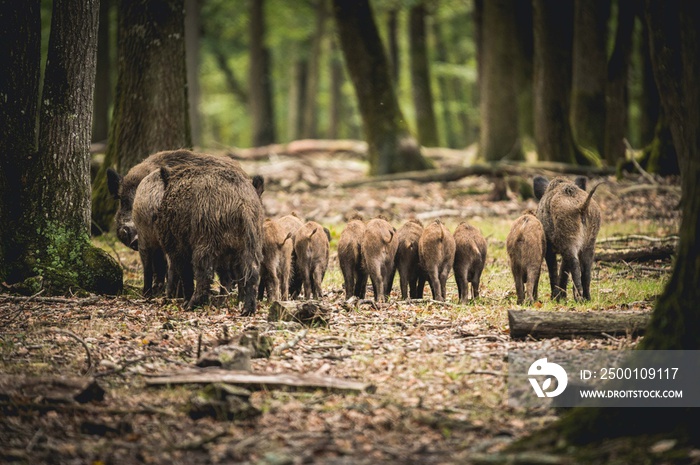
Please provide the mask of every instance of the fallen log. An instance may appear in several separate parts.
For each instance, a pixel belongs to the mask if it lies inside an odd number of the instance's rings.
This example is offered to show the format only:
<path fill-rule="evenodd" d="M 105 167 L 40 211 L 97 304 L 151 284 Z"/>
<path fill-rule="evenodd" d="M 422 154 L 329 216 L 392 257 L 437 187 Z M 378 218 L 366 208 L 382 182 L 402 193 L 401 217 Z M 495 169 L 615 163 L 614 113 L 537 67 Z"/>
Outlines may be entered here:
<path fill-rule="evenodd" d="M 328 324 L 331 310 L 329 306 L 319 301 L 313 301 L 309 300 L 304 302 L 290 301 L 275 301 L 270 307 L 268 317 L 268 322 L 287 321 L 295 321 L 306 326 L 324 326 Z"/>
<path fill-rule="evenodd" d="M 547 312 L 523 310 L 508 310 L 508 316 L 511 338 L 518 339 L 530 336 L 534 338 L 550 338 L 554 337 L 567 338 L 576 336 L 599 337 L 605 337 L 613 335 L 622 335 L 637 336 L 643 334 L 650 317 L 651 312 L 592 312 L 585 313 L 569 312 Z"/>
<path fill-rule="evenodd" d="M 276 374 L 268 373 L 257 373 L 207 368 L 203 369 L 192 369 L 170 374 L 164 374 L 146 379 L 146 386 L 161 386 L 183 384 L 205 384 L 220 383 L 244 386 L 249 389 L 256 390 L 286 389 L 291 390 L 313 390 L 322 389 L 335 392 L 344 392 L 344 391 L 373 393 L 377 389 L 373 385 L 357 381 L 311 374 L 281 373 Z"/>
<path fill-rule="evenodd" d="M 664 260 L 671 259 L 675 253 L 675 244 L 663 244 L 663 245 L 640 248 L 635 248 L 611 250 L 606 250 L 596 251 L 595 258 L 596 261 L 614 262 L 645 262 L 657 260 Z"/>
<path fill-rule="evenodd" d="M 103 400 L 105 392 L 92 377 L 33 376 L 16 375 L 0 375 L 0 399 L 9 400 L 14 404 L 37 403 L 46 404 L 83 403 Z"/>

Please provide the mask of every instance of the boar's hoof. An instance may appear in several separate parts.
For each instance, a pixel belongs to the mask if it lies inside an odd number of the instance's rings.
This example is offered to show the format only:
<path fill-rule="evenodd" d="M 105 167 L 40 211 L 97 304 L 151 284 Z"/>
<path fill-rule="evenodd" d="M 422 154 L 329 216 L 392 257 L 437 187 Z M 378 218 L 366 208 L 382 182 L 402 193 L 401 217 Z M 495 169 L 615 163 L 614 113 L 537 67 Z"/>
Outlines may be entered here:
<path fill-rule="evenodd" d="M 251 309 L 249 309 L 243 308 L 241 312 L 241 316 L 247 317 L 249 316 L 253 316 L 255 313 L 255 308 Z"/>

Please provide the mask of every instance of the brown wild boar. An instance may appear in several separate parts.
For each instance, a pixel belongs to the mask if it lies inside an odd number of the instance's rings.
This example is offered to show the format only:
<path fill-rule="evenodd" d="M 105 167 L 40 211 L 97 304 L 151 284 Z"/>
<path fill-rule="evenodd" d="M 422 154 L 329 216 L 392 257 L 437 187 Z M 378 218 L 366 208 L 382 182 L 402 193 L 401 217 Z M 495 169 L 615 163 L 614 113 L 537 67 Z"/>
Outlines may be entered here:
<path fill-rule="evenodd" d="M 303 287 L 304 296 L 308 299 L 313 298 L 317 300 L 321 299 L 323 295 L 322 290 L 322 281 L 328 266 L 329 258 L 329 239 L 323 227 L 318 222 L 310 221 L 297 230 L 294 236 L 294 248 L 297 264 L 297 269 L 300 275 Z"/>
<path fill-rule="evenodd" d="M 454 267 L 455 279 L 458 289 L 459 299 L 460 303 L 467 303 L 469 294 L 469 285 L 471 282 L 472 294 L 473 299 L 479 298 L 479 291 L 480 279 L 485 265 L 487 254 L 487 243 L 479 229 L 465 222 L 461 222 L 456 229 L 454 233 L 455 246 Z"/>
<path fill-rule="evenodd" d="M 291 234 L 291 240 L 286 242 L 282 249 L 281 277 L 280 278 L 281 296 L 282 300 L 287 300 L 295 297 L 301 292 L 301 283 L 300 274 L 296 268 L 296 257 L 294 251 L 294 236 L 297 230 L 303 227 L 304 223 L 294 212 L 275 220 L 275 221 L 282 229 L 285 234 Z"/>
<path fill-rule="evenodd" d="M 261 299 L 266 290 L 268 301 L 273 301 L 280 300 L 281 292 L 280 286 L 282 273 L 284 265 L 284 248 L 286 244 L 292 245 L 292 232 L 285 234 L 283 228 L 275 221 L 266 219 L 263 225 L 263 259 L 261 269 L 261 280 L 258 293 L 258 298 Z"/>
<path fill-rule="evenodd" d="M 117 235 L 121 242 L 135 250 L 138 250 L 138 236 L 132 220 L 132 209 L 135 193 L 140 181 L 153 171 L 163 167 L 172 168 L 185 165 L 198 166 L 215 166 L 227 168 L 244 173 L 239 163 L 228 157 L 197 153 L 183 149 L 158 152 L 149 156 L 140 163 L 131 168 L 126 175 L 122 176 L 111 168 L 107 168 L 107 180 L 108 190 L 113 197 L 120 202 L 115 217 Z"/>
<path fill-rule="evenodd" d="M 344 278 L 345 296 L 348 299 L 353 296 L 363 299 L 365 298 L 367 282 L 368 277 L 363 265 L 362 252 L 362 241 L 366 228 L 361 215 L 353 215 L 341 234 L 338 243 L 338 258 L 340 267 Z"/>
<path fill-rule="evenodd" d="M 538 294 L 538 286 L 542 262 L 546 248 L 546 241 L 544 228 L 533 212 L 529 211 L 518 218 L 512 225 L 506 241 L 506 246 L 509 257 L 510 266 L 514 278 L 518 304 L 522 304 L 525 300 L 529 303 L 536 302 Z"/>
<path fill-rule="evenodd" d="M 140 182 L 134 195 L 132 215 L 133 225 L 138 234 L 138 250 L 144 270 L 143 294 L 147 297 L 161 293 L 164 285 L 168 267 L 166 257 L 159 240 L 158 231 L 154 220 L 160 208 L 165 189 L 159 170 L 155 170 Z"/>
<path fill-rule="evenodd" d="M 372 283 L 375 301 L 384 302 L 389 298 L 395 273 L 395 257 L 397 246 L 396 234 L 395 230 L 385 218 L 380 216 L 371 220 L 367 223 L 361 246 L 364 267 Z"/>
<path fill-rule="evenodd" d="M 440 220 L 435 220 L 425 228 L 419 242 L 419 261 L 422 268 L 425 272 L 430 285 L 434 300 L 443 301 L 446 299 L 446 282 L 453 264 L 455 256 L 455 239 L 449 231 Z"/>
<path fill-rule="evenodd" d="M 181 278 L 186 300 L 186 310 L 207 303 L 215 269 L 226 264 L 241 284 L 239 288 L 239 299 L 243 301 L 243 315 L 252 315 L 256 309 L 256 297 L 262 257 L 262 241 L 263 207 L 255 188 L 244 172 L 220 167 L 184 166 L 177 169 L 161 168 L 160 172 L 165 191 L 156 219 L 159 238 L 170 264 L 168 290 L 170 296 L 173 292 L 171 276 L 177 275 Z M 196 278 L 196 290 L 192 283 Z"/>
<path fill-rule="evenodd" d="M 396 233 L 397 241 L 397 250 L 395 258 L 395 265 L 400 277 L 401 298 L 405 300 L 409 298 L 422 298 L 426 277 L 425 273 L 420 265 L 419 252 L 419 241 L 424 229 L 420 220 L 415 219 L 411 219 L 402 226 Z"/>
<path fill-rule="evenodd" d="M 573 183 L 562 177 L 556 178 L 550 182 L 542 176 L 536 176 L 533 181 L 535 196 L 539 201 L 537 215 L 544 229 L 546 240 L 545 260 L 547 264 L 553 299 L 565 298 L 569 274 L 571 274 L 574 287 L 574 299 L 590 300 L 590 285 L 596 238 L 601 224 L 601 212 L 597 203 L 592 197 L 599 184 L 586 193 L 586 178 L 578 177 Z M 561 254 L 561 269 L 557 270 L 557 254 Z"/>

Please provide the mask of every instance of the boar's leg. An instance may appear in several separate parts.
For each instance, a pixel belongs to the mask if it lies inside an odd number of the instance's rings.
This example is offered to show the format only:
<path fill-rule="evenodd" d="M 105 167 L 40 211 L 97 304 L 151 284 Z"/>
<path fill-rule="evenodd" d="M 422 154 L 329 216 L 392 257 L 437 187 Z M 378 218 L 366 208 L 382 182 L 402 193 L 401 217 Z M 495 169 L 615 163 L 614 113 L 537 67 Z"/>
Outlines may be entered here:
<path fill-rule="evenodd" d="M 289 293 L 291 299 L 296 299 L 301 293 L 302 286 L 303 282 L 302 276 L 302 272 L 299 268 L 298 262 L 296 256 L 296 252 L 292 253 L 291 269 L 290 278 Z"/>
<path fill-rule="evenodd" d="M 362 269 L 360 264 L 358 267 L 357 275 L 355 280 L 354 295 L 360 299 L 364 299 L 366 295 L 368 276 L 366 272 Z"/>
<path fill-rule="evenodd" d="M 527 286 L 528 298 L 533 302 L 537 301 L 538 297 L 538 289 L 540 274 L 541 267 L 534 267 L 534 266 L 527 270 Z"/>
<path fill-rule="evenodd" d="M 195 291 L 185 308 L 187 310 L 191 310 L 196 306 L 200 306 L 208 303 L 214 272 L 214 266 L 212 257 L 208 254 L 198 254 L 193 257 L 194 271 L 194 277 L 196 281 L 196 286 Z"/>
<path fill-rule="evenodd" d="M 316 300 L 320 300 L 323 296 L 321 284 L 324 276 L 324 272 L 320 266 L 316 266 L 311 275 L 311 281 L 313 298 Z"/>
<path fill-rule="evenodd" d="M 440 281 L 441 293 L 442 301 L 446 301 L 446 285 L 449 274 L 449 267 L 445 267 L 445 269 L 441 270 L 440 276 L 439 277 Z"/>
<path fill-rule="evenodd" d="M 573 284 L 573 288 L 574 299 L 578 301 L 582 300 L 583 295 L 582 282 L 582 273 L 580 259 L 575 255 L 566 254 L 568 255 L 562 255 L 562 268 L 566 262 L 566 267 L 571 274 Z M 566 283 L 562 283 L 562 287 L 564 290 L 564 297 L 566 294 Z"/>
<path fill-rule="evenodd" d="M 587 249 L 583 251 L 580 258 L 582 279 L 583 297 L 586 300 L 591 300 L 590 289 L 592 266 L 594 258 L 594 249 L 590 247 L 590 250 Z"/>
<path fill-rule="evenodd" d="M 389 300 L 396 272 L 396 268 L 391 264 L 389 264 L 386 270 L 384 282 L 384 294 L 387 301 Z"/>
<path fill-rule="evenodd" d="M 409 296 L 409 277 L 407 276 L 408 270 L 399 272 L 400 282 L 401 299 L 406 301 Z M 413 289 L 411 289 L 411 294 L 413 293 Z"/>
<path fill-rule="evenodd" d="M 526 276 L 524 272 L 518 267 L 513 267 L 512 271 L 515 283 L 516 292 L 517 298 L 517 304 L 522 304 L 524 300 L 525 296 L 524 283 L 526 280 Z M 528 298 L 529 296 L 529 283 L 528 281 Z"/>
<path fill-rule="evenodd" d="M 480 280 L 482 272 L 483 271 L 478 269 L 474 271 L 472 279 L 470 281 L 472 285 L 472 298 L 475 299 L 479 298 L 479 294 Z"/>
<path fill-rule="evenodd" d="M 139 248 L 139 255 L 142 263 L 144 276 L 143 281 L 143 297 L 150 297 L 152 292 L 153 278 L 154 265 L 152 259 L 152 251 L 143 246 Z"/>
<path fill-rule="evenodd" d="M 428 273 L 428 279 L 432 293 L 433 299 L 438 301 L 442 300 L 442 290 L 441 292 L 439 273 L 436 265 Z"/>
<path fill-rule="evenodd" d="M 341 269 L 343 276 L 344 280 L 345 298 L 348 299 L 354 295 L 354 291 L 356 284 L 355 280 L 356 276 L 355 264 L 351 263 L 343 262 Z"/>
<path fill-rule="evenodd" d="M 548 241 L 545 254 L 545 259 L 547 266 L 549 277 L 551 289 L 551 295 L 552 299 L 557 299 L 559 295 L 558 285 L 559 277 L 557 267 L 557 262 L 556 255 L 552 248 L 551 244 Z"/>
<path fill-rule="evenodd" d="M 152 252 L 152 262 L 154 274 L 154 286 L 151 291 L 151 295 L 159 295 L 163 293 L 167 272 L 168 274 L 168 269 L 167 260 L 162 249 L 158 248 Z"/>
<path fill-rule="evenodd" d="M 242 293 L 242 297 L 238 299 L 243 301 L 243 309 L 241 315 L 244 316 L 251 316 L 255 314 L 257 306 L 257 298 L 256 300 L 257 289 L 259 285 L 260 275 L 259 267 L 255 264 L 251 264 L 248 270 L 244 275 L 242 283 L 239 287 L 239 293 Z"/>
<path fill-rule="evenodd" d="M 179 286 L 182 286 L 182 294 L 186 303 L 192 297 L 194 289 L 194 278 L 191 260 L 186 257 L 172 257 L 170 260 L 170 264 L 168 284 L 168 298 L 174 298 L 179 296 Z"/>
<path fill-rule="evenodd" d="M 459 266 L 454 269 L 455 280 L 458 288 L 458 293 L 459 303 L 463 304 L 467 303 L 468 299 L 468 289 L 467 272 L 461 267 Z"/>
<path fill-rule="evenodd" d="M 280 265 L 280 283 L 281 299 L 285 301 L 289 299 L 290 273 L 290 264 L 289 260 L 283 259 Z M 261 284 L 262 286 L 262 279 Z"/>

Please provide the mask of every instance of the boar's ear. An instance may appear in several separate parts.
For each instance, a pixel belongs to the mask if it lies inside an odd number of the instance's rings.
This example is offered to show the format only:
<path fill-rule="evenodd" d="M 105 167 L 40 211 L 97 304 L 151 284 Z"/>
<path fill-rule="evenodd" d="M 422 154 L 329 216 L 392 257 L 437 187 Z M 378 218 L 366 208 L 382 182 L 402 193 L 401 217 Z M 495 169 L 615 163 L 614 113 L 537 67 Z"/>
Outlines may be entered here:
<path fill-rule="evenodd" d="M 264 190 L 264 179 L 263 177 L 259 175 L 255 175 L 252 179 L 252 183 L 259 197 L 263 194 Z"/>
<path fill-rule="evenodd" d="M 533 186 L 534 194 L 537 200 L 541 199 L 549 183 L 548 179 L 542 176 L 535 176 L 533 180 Z"/>
<path fill-rule="evenodd" d="M 164 185 L 167 189 L 170 179 L 171 171 L 169 168 L 165 167 L 161 167 L 160 170 L 160 175 Z"/>
<path fill-rule="evenodd" d="M 115 200 L 119 200 L 119 187 L 123 179 L 121 175 L 112 168 L 107 168 L 107 184 L 108 190 Z"/>
<path fill-rule="evenodd" d="M 324 232 L 329 242 L 331 241 L 331 234 L 329 229 L 325 227 L 323 228 Z"/>
<path fill-rule="evenodd" d="M 575 178 L 575 184 L 580 188 L 585 191 L 586 190 L 587 182 L 587 178 L 583 176 L 579 176 Z"/>

